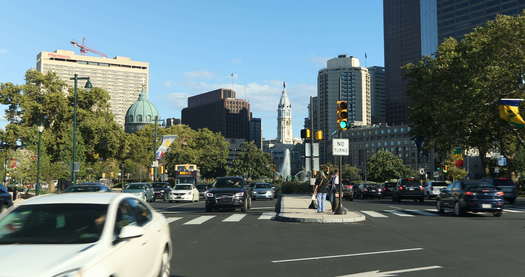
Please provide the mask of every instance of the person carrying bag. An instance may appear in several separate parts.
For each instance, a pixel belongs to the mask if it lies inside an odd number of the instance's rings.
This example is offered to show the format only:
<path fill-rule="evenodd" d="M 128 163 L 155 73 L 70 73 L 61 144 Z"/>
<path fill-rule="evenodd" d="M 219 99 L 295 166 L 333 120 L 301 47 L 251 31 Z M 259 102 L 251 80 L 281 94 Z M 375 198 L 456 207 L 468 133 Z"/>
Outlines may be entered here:
<path fill-rule="evenodd" d="M 317 198 L 317 213 L 321 213 L 325 211 L 325 202 L 327 193 L 329 188 L 328 185 L 328 180 L 326 176 L 322 170 L 317 172 L 316 179 L 316 184 L 315 191 Z"/>

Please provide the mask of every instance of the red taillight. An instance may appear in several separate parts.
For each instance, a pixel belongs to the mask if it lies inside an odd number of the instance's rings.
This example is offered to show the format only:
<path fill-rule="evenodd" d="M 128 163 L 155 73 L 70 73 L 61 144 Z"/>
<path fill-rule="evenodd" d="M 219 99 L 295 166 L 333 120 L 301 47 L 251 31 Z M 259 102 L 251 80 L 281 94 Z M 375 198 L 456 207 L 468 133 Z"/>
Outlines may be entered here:
<path fill-rule="evenodd" d="M 464 195 L 471 196 L 475 194 L 472 192 L 465 192 Z"/>
<path fill-rule="evenodd" d="M 420 190 L 424 190 L 423 186 L 419 186 Z"/>
<path fill-rule="evenodd" d="M 400 185 L 399 190 L 403 190 L 404 188 L 405 187 L 401 186 Z"/>
<path fill-rule="evenodd" d="M 497 192 L 496 195 L 499 196 L 504 196 L 504 192 Z"/>

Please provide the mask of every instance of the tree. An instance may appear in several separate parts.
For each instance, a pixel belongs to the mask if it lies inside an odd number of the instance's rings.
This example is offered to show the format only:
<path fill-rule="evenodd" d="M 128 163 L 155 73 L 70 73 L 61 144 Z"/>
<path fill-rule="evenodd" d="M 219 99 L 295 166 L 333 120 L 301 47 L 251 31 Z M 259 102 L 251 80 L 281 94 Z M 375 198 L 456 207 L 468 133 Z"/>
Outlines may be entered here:
<path fill-rule="evenodd" d="M 361 180 L 360 169 L 347 164 L 342 167 L 342 173 L 341 171 L 342 177 L 343 179 L 348 180 Z"/>
<path fill-rule="evenodd" d="M 412 173 L 411 169 L 404 165 L 402 160 L 390 152 L 381 150 L 372 155 L 368 160 L 367 165 L 368 175 L 368 179 L 373 181 L 382 182 L 386 180 L 399 178 L 404 177 Z"/>
<path fill-rule="evenodd" d="M 232 166 L 229 170 L 229 175 L 239 175 L 252 180 L 263 178 L 270 178 L 274 176 L 274 172 L 272 169 L 272 162 L 269 154 L 265 153 L 255 146 L 254 142 L 246 142 L 240 145 L 240 149 L 236 158 L 233 162 Z"/>
<path fill-rule="evenodd" d="M 513 162 L 518 145 L 524 142 L 525 129 L 518 129 L 498 118 L 498 100 L 502 98 L 525 98 L 523 79 L 525 72 L 525 35 L 525 14 L 517 16 L 499 16 L 494 20 L 468 34 L 460 41 L 451 38 L 446 40 L 440 45 L 436 54 L 432 57 L 426 57 L 414 64 L 404 66 L 408 82 L 408 94 L 411 99 L 409 113 L 413 134 L 425 137 L 427 147 L 435 149 L 444 160 L 452 148 L 458 146 L 465 148 L 478 148 L 483 166 L 488 162 L 484 155 L 490 151 L 499 151 L 508 158 L 510 168 L 517 170 Z"/>

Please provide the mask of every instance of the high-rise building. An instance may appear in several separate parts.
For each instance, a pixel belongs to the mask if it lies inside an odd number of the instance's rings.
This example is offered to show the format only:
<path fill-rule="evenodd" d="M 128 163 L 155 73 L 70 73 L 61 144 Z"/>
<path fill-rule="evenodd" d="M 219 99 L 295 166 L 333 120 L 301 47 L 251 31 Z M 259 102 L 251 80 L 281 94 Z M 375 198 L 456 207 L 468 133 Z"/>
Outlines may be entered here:
<path fill-rule="evenodd" d="M 371 98 L 371 112 L 372 124 L 386 123 L 386 101 L 384 81 L 384 73 L 385 75 L 384 67 L 377 66 L 367 67 L 370 76 Z"/>
<path fill-rule="evenodd" d="M 401 67 L 408 63 L 412 63 L 417 61 L 424 55 L 430 55 L 436 51 L 437 43 L 437 23 L 436 0 L 383 0 L 384 18 L 384 40 L 385 62 L 385 85 L 387 100 L 387 122 L 391 125 L 399 125 L 408 123 L 408 106 L 409 102 L 406 92 L 406 82 L 402 76 L 402 71 Z"/>
<path fill-rule="evenodd" d="M 453 37 L 460 40 L 463 35 L 472 31 L 474 27 L 479 26 L 495 18 L 497 14 L 518 15 L 525 7 L 525 1 L 517 0 L 390 0 L 383 0 L 384 20 L 385 78 L 385 88 L 387 99 L 387 122 L 391 125 L 400 125 L 408 123 L 408 109 L 409 101 L 406 91 L 407 84 L 402 75 L 401 67 L 408 63 L 413 63 L 425 56 L 431 55 L 436 52 L 438 44 L 448 37 Z"/>
<path fill-rule="evenodd" d="M 348 115 L 349 121 L 352 126 L 363 126 L 371 124 L 371 98 L 370 79 L 367 67 L 361 67 L 358 59 L 352 56 L 340 55 L 338 57 L 328 60 L 327 67 L 319 71 L 318 76 L 318 90 L 317 103 L 319 110 L 318 115 L 318 119 L 313 119 L 319 123 L 318 130 L 322 130 L 326 138 L 337 130 L 336 117 L 336 100 L 348 100 Z M 325 143 L 321 148 L 321 163 L 325 163 L 330 155 L 331 147 Z"/>
<path fill-rule="evenodd" d="M 175 118 L 167 118 L 164 123 L 164 127 L 168 128 L 173 126 L 181 124 L 181 119 Z"/>
<path fill-rule="evenodd" d="M 89 77 L 93 85 L 104 89 L 109 92 L 111 110 L 115 117 L 116 122 L 123 126 L 125 119 L 125 115 L 129 107 L 138 99 L 141 87 L 144 85 L 147 92 L 149 85 L 149 63 L 145 62 L 134 61 L 126 57 L 117 57 L 111 58 L 76 55 L 74 52 L 65 50 L 57 50 L 54 52 L 41 51 L 37 56 L 36 70 L 43 73 L 54 72 L 65 82 L 72 87 L 74 82 L 70 79 L 76 74 L 82 77 Z"/>
<path fill-rule="evenodd" d="M 262 129 L 261 118 L 252 118 L 249 123 L 249 141 L 253 141 L 258 148 L 262 150 L 263 143 L 262 138 Z"/>
<path fill-rule="evenodd" d="M 251 119 L 250 108 L 250 104 L 246 101 L 242 99 L 236 99 L 236 94 L 234 90 L 222 88 L 188 98 L 188 106 L 182 110 L 182 123 L 189 126 L 193 129 L 207 128 L 215 132 L 220 132 L 225 138 L 232 139 L 240 139 L 249 140 L 249 122 Z"/>
<path fill-rule="evenodd" d="M 289 99 L 287 95 L 285 83 L 283 83 L 283 89 L 281 97 L 279 102 L 277 110 L 278 114 L 277 122 L 278 120 L 277 135 L 277 139 L 280 143 L 285 144 L 292 144 L 293 142 L 292 117 L 292 113 L 291 104 Z"/>

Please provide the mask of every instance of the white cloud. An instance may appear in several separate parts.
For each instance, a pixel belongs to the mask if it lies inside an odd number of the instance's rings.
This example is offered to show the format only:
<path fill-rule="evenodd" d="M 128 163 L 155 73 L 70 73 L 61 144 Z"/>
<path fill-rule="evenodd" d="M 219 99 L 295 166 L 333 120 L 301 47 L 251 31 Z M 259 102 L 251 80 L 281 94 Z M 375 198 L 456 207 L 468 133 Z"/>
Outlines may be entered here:
<path fill-rule="evenodd" d="M 163 83 L 164 87 L 170 88 L 174 86 L 174 82 L 170 80 L 168 80 Z"/>
<path fill-rule="evenodd" d="M 167 96 L 167 98 L 175 108 L 180 110 L 186 107 L 187 107 L 187 100 L 191 95 L 187 93 L 182 93 L 172 92 L 174 93 L 169 93 Z"/>
<path fill-rule="evenodd" d="M 312 62 L 317 65 L 322 67 L 326 67 L 326 64 L 329 58 L 325 57 L 323 57 L 317 56 L 319 57 L 315 57 L 311 58 L 311 62 Z"/>
<path fill-rule="evenodd" d="M 211 72 L 207 71 L 194 71 L 190 72 L 186 72 L 184 73 L 184 77 L 188 79 L 213 79 L 215 76 L 215 74 Z"/>
<path fill-rule="evenodd" d="M 0 55 L 5 54 L 9 53 L 8 52 L 8 50 L 4 48 L 0 48 Z"/>

